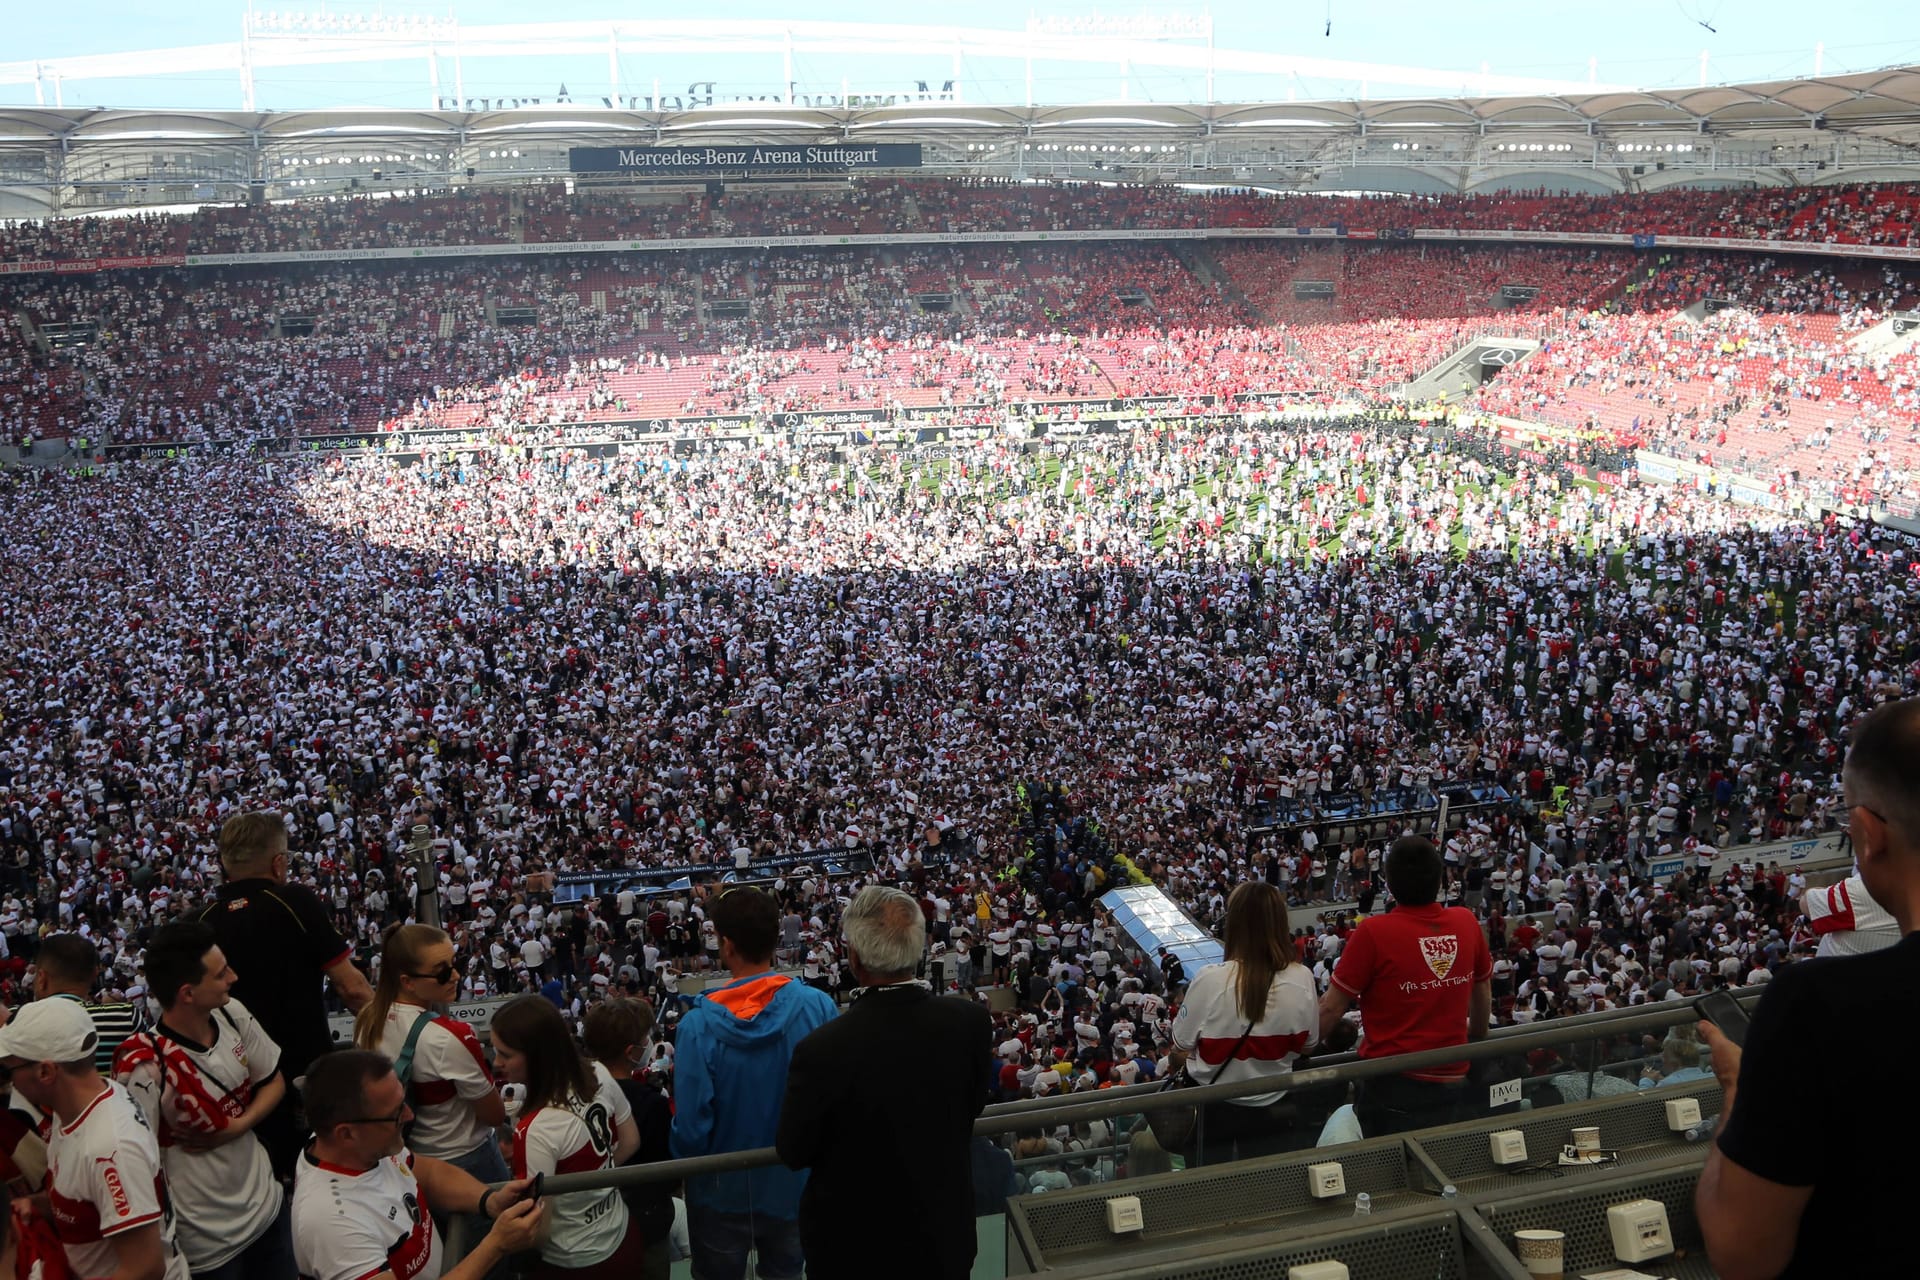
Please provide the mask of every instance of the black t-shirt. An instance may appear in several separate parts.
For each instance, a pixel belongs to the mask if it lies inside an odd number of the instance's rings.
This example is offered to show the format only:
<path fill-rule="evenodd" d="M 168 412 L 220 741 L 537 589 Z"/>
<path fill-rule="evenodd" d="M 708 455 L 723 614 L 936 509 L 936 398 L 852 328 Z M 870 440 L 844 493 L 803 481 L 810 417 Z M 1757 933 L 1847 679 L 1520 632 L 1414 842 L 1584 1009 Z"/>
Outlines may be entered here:
<path fill-rule="evenodd" d="M 631 1106 L 641 1137 L 640 1145 L 624 1164 L 630 1166 L 671 1160 L 670 1135 L 672 1120 L 672 1107 L 665 1095 L 650 1085 L 622 1077 L 615 1080 Z M 630 1212 L 637 1220 L 643 1238 L 649 1245 L 667 1238 L 673 1224 L 673 1183 L 654 1183 L 625 1187 L 622 1193 Z"/>
<path fill-rule="evenodd" d="M 246 1005 L 281 1050 L 281 1068 L 289 1081 L 301 1075 L 312 1060 L 332 1048 L 323 998 L 325 970 L 350 957 L 353 949 L 336 931 L 323 904 L 309 889 L 263 879 L 249 879 L 223 884 L 214 902 L 198 910 L 197 918 L 211 927 L 236 977 L 232 993 Z"/>
<path fill-rule="evenodd" d="M 1735 1113 L 1724 1122 L 1717 1140 L 1723 1155 L 1752 1173 L 1780 1185 L 1815 1187 L 1799 1227 L 1795 1255 L 1783 1278 L 1902 1274 L 1913 1266 L 1913 1206 L 1920 1201 L 1920 1166 L 1908 1158 L 1906 1146 L 1920 1130 L 1920 1095 L 1912 1087 L 1913 1064 L 1920 1059 L 1920 934 L 1911 934 L 1891 949 L 1860 956 L 1813 960 L 1786 966 L 1767 986 L 1747 1037 Z"/>

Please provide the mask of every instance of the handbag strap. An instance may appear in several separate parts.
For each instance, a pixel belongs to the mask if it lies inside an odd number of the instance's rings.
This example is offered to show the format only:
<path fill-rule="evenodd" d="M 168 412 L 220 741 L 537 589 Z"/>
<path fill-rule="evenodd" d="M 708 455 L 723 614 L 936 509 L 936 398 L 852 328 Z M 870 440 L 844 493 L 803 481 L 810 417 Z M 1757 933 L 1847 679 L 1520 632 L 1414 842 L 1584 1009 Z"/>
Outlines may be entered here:
<path fill-rule="evenodd" d="M 1246 1029 L 1240 1036 L 1210 1083 L 1215 1084 L 1220 1083 L 1225 1071 L 1229 1069 L 1237 1059 L 1238 1053 L 1250 1036 L 1255 1024 L 1250 1020 Z M 1181 1071 L 1191 1082 L 1191 1076 L 1183 1065 Z M 1173 1083 L 1171 1079 L 1168 1083 L 1169 1087 Z"/>
<path fill-rule="evenodd" d="M 1226 1071 L 1238 1060 L 1238 1053 L 1249 1038 L 1255 1025 L 1255 1021 L 1249 1021 L 1246 1029 L 1237 1041 L 1211 1083 L 1218 1084 Z"/>

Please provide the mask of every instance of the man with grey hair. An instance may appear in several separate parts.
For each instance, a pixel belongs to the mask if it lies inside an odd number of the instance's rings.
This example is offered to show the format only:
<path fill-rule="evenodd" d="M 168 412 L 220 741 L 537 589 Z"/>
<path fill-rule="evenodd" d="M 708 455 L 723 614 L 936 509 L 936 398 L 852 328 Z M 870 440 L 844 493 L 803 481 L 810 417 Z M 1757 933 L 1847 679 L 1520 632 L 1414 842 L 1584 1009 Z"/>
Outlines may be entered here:
<path fill-rule="evenodd" d="M 1766 987 L 1741 1047 L 1710 1022 L 1700 1024 L 1723 1092 L 1722 1121 L 1696 1191 L 1696 1210 L 1713 1267 L 1722 1277 L 1809 1277 L 1890 1273 L 1912 1265 L 1911 1207 L 1920 1195 L 1920 1173 L 1898 1154 L 1920 1127 L 1920 1095 L 1912 1087 L 1913 1062 L 1920 1057 L 1920 697 L 1877 707 L 1856 724 L 1842 776 L 1847 819 L 1863 884 L 1896 922 L 1901 939 L 1883 950 L 1785 966 Z M 1832 1053 L 1831 1045 L 1858 1041 L 1871 1049 L 1855 1056 Z"/>
<path fill-rule="evenodd" d="M 937 996 L 913 976 L 925 949 L 925 919 L 917 900 L 898 890 L 876 885 L 861 889 L 843 914 L 843 933 L 857 990 L 852 1007 L 799 1042 L 791 1061 L 775 1147 L 787 1166 L 811 1171 L 800 1205 L 800 1229 L 810 1280 L 872 1274 L 877 1257 L 917 1274 L 965 1280 L 976 1252 L 970 1151 L 973 1122 L 986 1104 L 991 1073 L 991 1020 L 983 1008 L 962 998 Z"/>

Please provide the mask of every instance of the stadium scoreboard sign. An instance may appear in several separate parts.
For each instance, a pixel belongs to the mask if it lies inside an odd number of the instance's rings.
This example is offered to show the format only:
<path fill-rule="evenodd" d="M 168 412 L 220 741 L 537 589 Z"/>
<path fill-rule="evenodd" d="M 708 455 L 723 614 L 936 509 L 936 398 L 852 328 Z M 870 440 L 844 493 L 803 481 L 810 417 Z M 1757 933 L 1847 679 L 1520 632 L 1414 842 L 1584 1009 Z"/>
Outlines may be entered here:
<path fill-rule="evenodd" d="M 864 145 L 764 145 L 657 147 L 576 147 L 569 150 L 569 168 L 572 173 L 608 173 L 674 175 L 837 173 L 922 167 L 923 159 L 922 143 L 881 143 Z"/>

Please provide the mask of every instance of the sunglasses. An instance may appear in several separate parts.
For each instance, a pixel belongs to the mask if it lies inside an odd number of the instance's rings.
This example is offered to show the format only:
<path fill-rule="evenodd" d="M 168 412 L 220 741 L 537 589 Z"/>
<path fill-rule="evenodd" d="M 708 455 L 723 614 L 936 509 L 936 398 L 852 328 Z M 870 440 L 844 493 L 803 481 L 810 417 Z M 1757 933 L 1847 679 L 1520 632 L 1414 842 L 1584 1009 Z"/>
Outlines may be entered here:
<path fill-rule="evenodd" d="M 425 979 L 443 985 L 453 980 L 458 971 L 452 963 L 447 963 L 430 972 L 409 972 L 408 976 L 418 979 Z"/>

